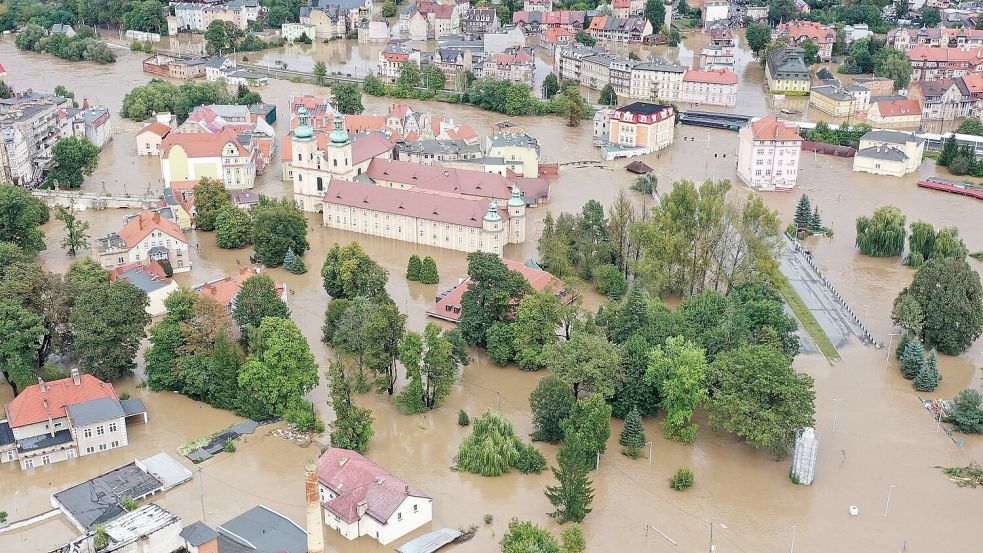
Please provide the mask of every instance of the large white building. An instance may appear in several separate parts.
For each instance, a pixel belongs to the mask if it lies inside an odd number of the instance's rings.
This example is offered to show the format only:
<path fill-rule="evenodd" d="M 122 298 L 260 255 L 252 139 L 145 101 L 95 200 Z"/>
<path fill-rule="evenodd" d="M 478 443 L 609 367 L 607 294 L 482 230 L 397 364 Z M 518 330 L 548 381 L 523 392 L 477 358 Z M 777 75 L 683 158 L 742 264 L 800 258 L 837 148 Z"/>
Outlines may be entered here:
<path fill-rule="evenodd" d="M 432 521 L 433 498 L 407 483 L 357 452 L 338 448 L 330 448 L 319 459 L 317 465 L 317 479 L 319 499 L 324 510 L 324 524 L 337 531 L 348 540 L 354 540 L 362 536 L 367 536 L 385 545 L 424 525 Z"/>
<path fill-rule="evenodd" d="M 161 216 L 158 212 L 145 211 L 128 220 L 120 230 L 97 239 L 93 241 L 92 250 L 93 257 L 105 268 L 114 269 L 126 264 L 151 260 L 163 264 L 167 262 L 175 273 L 189 271 L 191 267 L 191 259 L 189 253 L 189 242 L 178 224 Z"/>
<path fill-rule="evenodd" d="M 743 127 L 739 132 L 738 175 L 745 183 L 756 189 L 787 191 L 795 187 L 802 139 L 796 128 L 778 120 L 775 116 L 769 116 L 757 120 Z"/>

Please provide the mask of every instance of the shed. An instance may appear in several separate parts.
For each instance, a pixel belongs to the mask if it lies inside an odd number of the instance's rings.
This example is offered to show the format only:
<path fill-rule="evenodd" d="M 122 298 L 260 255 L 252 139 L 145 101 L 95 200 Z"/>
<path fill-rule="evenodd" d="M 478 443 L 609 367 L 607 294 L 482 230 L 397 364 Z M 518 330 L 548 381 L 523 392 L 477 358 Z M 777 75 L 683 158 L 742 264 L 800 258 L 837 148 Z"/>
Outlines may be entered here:
<path fill-rule="evenodd" d="M 642 175 L 647 174 L 653 171 L 651 167 L 644 163 L 640 161 L 634 161 L 626 166 L 626 170 L 632 173 Z"/>

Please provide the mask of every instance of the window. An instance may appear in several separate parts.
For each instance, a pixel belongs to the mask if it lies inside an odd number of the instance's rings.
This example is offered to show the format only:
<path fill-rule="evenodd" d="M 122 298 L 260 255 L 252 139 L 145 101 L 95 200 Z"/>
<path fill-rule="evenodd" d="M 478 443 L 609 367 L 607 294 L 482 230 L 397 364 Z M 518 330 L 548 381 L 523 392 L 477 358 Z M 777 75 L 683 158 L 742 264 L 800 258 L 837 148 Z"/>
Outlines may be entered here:
<path fill-rule="evenodd" d="M 105 433 L 105 429 L 104 426 L 100 425 L 96 427 L 96 435 L 102 435 Z"/>
<path fill-rule="evenodd" d="M 43 465 L 48 465 L 51 463 L 50 456 L 48 455 L 43 455 L 41 459 L 42 466 Z"/>
<path fill-rule="evenodd" d="M 86 449 L 86 454 L 91 454 L 95 451 L 93 446 L 88 446 Z"/>
<path fill-rule="evenodd" d="M 332 162 L 333 160 L 333 166 L 336 167 L 338 166 L 337 159 L 333 159 Z"/>
<path fill-rule="evenodd" d="M 298 161 L 302 161 L 302 154 L 300 153 L 298 153 L 297 158 Z"/>
<path fill-rule="evenodd" d="M 24 463 L 24 465 L 26 469 L 30 469 L 34 467 L 33 459 L 26 459 Z"/>
<path fill-rule="evenodd" d="M 119 446 L 119 441 L 117 440 L 115 440 L 111 442 L 111 447 L 116 448 L 120 447 Z"/>
<path fill-rule="evenodd" d="M 74 459 L 76 456 L 76 451 L 73 449 L 69 449 L 66 453 L 66 459 Z"/>
<path fill-rule="evenodd" d="M 397 513 L 397 521 L 402 521 L 402 513 Z"/>
<path fill-rule="evenodd" d="M 415 504 L 413 506 L 413 511 L 414 513 L 418 512 L 418 506 L 419 505 Z"/>
<path fill-rule="evenodd" d="M 85 438 L 91 438 L 92 436 L 92 429 L 90 428 L 86 428 L 83 430 L 83 434 Z"/>
<path fill-rule="evenodd" d="M 316 181 L 317 183 L 317 189 L 318 191 L 322 191 L 324 190 L 322 177 L 317 177 Z"/>
<path fill-rule="evenodd" d="M 54 428 L 59 428 L 63 426 L 63 423 L 61 422 L 56 422 L 58 423 L 54 423 Z"/>
<path fill-rule="evenodd" d="M 114 422 L 109 424 L 108 427 L 109 432 L 116 432 L 117 430 L 117 423 Z"/>

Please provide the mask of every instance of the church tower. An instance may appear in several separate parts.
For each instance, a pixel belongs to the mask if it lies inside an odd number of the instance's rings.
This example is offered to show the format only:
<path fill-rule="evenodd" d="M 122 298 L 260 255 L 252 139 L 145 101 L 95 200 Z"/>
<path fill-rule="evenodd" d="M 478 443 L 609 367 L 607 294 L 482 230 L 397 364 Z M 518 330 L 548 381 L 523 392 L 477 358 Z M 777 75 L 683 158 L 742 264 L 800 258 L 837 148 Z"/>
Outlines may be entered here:
<path fill-rule="evenodd" d="M 325 160 L 327 164 L 327 171 L 334 177 L 349 180 L 352 178 L 352 140 L 344 128 L 344 122 L 343 115 L 336 110 L 333 117 L 334 123 L 334 129 L 329 135 L 330 141 L 325 152 Z"/>
<path fill-rule="evenodd" d="M 477 250 L 501 255 L 504 243 L 503 236 L 504 235 L 501 215 L 498 211 L 497 201 L 492 200 L 489 205 L 488 211 L 483 218 L 483 242 Z"/>
<path fill-rule="evenodd" d="M 317 150 L 317 144 L 313 137 L 313 130 L 309 123 L 308 113 L 305 107 L 301 106 L 298 111 L 300 123 L 291 135 L 291 163 L 293 167 L 293 188 L 295 199 L 300 202 L 304 211 L 313 212 L 317 210 L 316 206 L 322 203 L 324 192 L 316 189 L 317 180 L 316 171 L 319 165 L 318 160 L 320 154 Z"/>
<path fill-rule="evenodd" d="M 507 242 L 512 243 L 523 243 L 525 240 L 526 227 L 525 215 L 526 205 L 524 200 L 522 199 L 521 192 L 517 185 L 513 184 L 511 192 L 511 197 L 508 201 L 508 209 L 510 217 L 509 226 L 511 227 L 507 238 Z"/>

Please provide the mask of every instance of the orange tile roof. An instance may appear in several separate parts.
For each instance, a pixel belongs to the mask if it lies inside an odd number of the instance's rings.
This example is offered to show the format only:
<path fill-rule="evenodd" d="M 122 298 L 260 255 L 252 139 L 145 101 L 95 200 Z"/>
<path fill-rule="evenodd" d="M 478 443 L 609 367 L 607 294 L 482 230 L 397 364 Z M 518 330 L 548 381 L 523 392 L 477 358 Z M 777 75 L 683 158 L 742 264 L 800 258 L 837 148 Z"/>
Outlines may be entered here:
<path fill-rule="evenodd" d="M 779 121 L 776 116 L 768 116 L 755 121 L 751 125 L 751 131 L 755 140 L 779 141 L 799 141 L 803 140 L 796 128 Z"/>
<path fill-rule="evenodd" d="M 40 384 L 28 386 L 5 407 L 7 419 L 12 429 L 44 421 L 50 417 L 55 419 L 67 416 L 66 406 L 92 400 L 104 398 L 118 399 L 112 384 L 103 382 L 92 375 L 81 374 L 79 385 L 75 385 L 71 377 L 45 383 L 43 393 Z"/>
<path fill-rule="evenodd" d="M 588 30 L 604 30 L 606 21 L 608 16 L 595 16 L 591 21 Z"/>
<path fill-rule="evenodd" d="M 545 39 L 547 43 L 554 43 L 558 42 L 560 36 L 564 36 L 572 37 L 576 34 L 567 29 L 560 27 L 551 27 L 542 32 Z"/>
<path fill-rule="evenodd" d="M 159 122 L 154 122 L 144 127 L 136 133 L 138 136 L 146 132 L 150 132 L 162 138 L 167 136 L 172 130 L 169 126 Z"/>
<path fill-rule="evenodd" d="M 875 102 L 875 106 L 882 117 L 899 117 L 917 115 L 921 116 L 921 106 L 917 100 L 910 99 L 908 100 L 886 100 Z"/>
<path fill-rule="evenodd" d="M 728 69 L 718 69 L 710 71 L 687 70 L 684 75 L 683 80 L 685 83 L 686 81 L 717 84 L 737 84 L 738 80 L 736 73 Z"/>
<path fill-rule="evenodd" d="M 969 91 L 974 94 L 983 93 L 983 74 L 977 73 L 970 73 L 962 77 L 964 83 Z"/>
<path fill-rule="evenodd" d="M 908 52 L 908 56 L 911 61 L 958 62 L 983 63 L 983 47 L 971 48 L 953 48 L 933 47 L 925 45 L 919 45 Z"/>
<path fill-rule="evenodd" d="M 232 128 L 223 128 L 219 133 L 170 133 L 164 140 L 161 147 L 165 159 L 169 157 L 171 148 L 175 146 L 181 146 L 187 153 L 189 157 L 216 157 L 221 156 L 222 151 L 227 143 L 232 142 L 237 148 L 239 155 L 244 156 L 248 155 L 246 148 L 239 142 L 237 133 Z"/>
<path fill-rule="evenodd" d="M 192 288 L 198 293 L 204 297 L 212 299 L 224 306 L 231 306 L 234 299 L 238 294 L 245 280 L 256 274 L 260 274 L 259 269 L 246 266 L 239 267 L 239 274 L 227 276 L 221 279 L 208 282 Z M 278 295 L 282 295 L 285 289 L 286 284 L 277 284 L 276 288 Z"/>
<path fill-rule="evenodd" d="M 189 243 L 183 232 L 176 223 L 164 218 L 161 218 L 159 213 L 155 213 L 145 209 L 143 212 L 125 224 L 118 234 L 126 244 L 128 249 L 132 249 L 141 241 L 152 232 L 156 230 L 164 233 L 184 243 Z"/>

